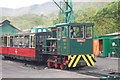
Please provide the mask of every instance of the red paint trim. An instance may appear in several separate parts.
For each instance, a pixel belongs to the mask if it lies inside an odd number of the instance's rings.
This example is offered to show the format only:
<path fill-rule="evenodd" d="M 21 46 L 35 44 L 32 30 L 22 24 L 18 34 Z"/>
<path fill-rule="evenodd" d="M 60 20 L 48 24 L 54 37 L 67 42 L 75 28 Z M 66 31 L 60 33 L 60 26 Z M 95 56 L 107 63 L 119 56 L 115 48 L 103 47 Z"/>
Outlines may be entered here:
<path fill-rule="evenodd" d="M 63 48 L 66 49 L 66 47 Z"/>
<path fill-rule="evenodd" d="M 5 54 L 14 55 L 18 56 L 31 57 L 35 57 L 35 49 L 29 48 L 20 48 L 6 47 L 0 47 L 0 49 L 2 49 L 0 53 Z"/>
<path fill-rule="evenodd" d="M 57 47 L 60 48 L 60 46 Z"/>
<path fill-rule="evenodd" d="M 82 43 L 79 44 L 82 45 Z"/>
<path fill-rule="evenodd" d="M 65 63 L 65 56 L 61 59 L 63 59 L 63 63 Z"/>
<path fill-rule="evenodd" d="M 63 39 L 63 42 L 66 42 L 66 39 Z"/>
<path fill-rule="evenodd" d="M 64 65 L 62 63 L 60 66 L 61 69 L 64 69 Z"/>
<path fill-rule="evenodd" d="M 50 62 L 48 62 L 48 67 L 51 67 Z"/>
<path fill-rule="evenodd" d="M 55 63 L 58 61 L 54 60 Z"/>
<path fill-rule="evenodd" d="M 68 64 L 68 60 L 66 60 L 66 64 Z"/>
<path fill-rule="evenodd" d="M 57 58 L 57 56 L 54 56 L 54 58 Z"/>
<path fill-rule="evenodd" d="M 54 64 L 55 68 L 58 68 L 58 64 L 56 63 Z"/>
<path fill-rule="evenodd" d="M 0 53 L 4 54 L 8 54 L 8 47 L 0 47 Z"/>

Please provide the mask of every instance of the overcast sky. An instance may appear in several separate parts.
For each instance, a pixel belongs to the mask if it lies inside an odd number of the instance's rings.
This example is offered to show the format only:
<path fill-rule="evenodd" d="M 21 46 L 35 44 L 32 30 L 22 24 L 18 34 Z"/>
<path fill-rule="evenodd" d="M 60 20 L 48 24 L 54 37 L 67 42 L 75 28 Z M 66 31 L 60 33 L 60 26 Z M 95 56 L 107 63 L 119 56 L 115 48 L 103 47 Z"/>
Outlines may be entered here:
<path fill-rule="evenodd" d="M 36 4 L 40 4 L 51 1 L 53 0 L 0 0 L 0 7 L 13 8 L 19 8 L 28 6 Z M 72 0 L 72 1 L 77 2 L 106 2 L 107 1 L 107 2 L 112 0 Z M 61 1 L 59 0 L 54 0 L 57 1 Z M 64 0 L 62 0 L 62 1 L 63 1 Z"/>
<path fill-rule="evenodd" d="M 51 1 L 53 0 L 0 0 L 0 7 L 14 8 L 17 8 L 29 6 L 35 4 L 40 4 Z"/>

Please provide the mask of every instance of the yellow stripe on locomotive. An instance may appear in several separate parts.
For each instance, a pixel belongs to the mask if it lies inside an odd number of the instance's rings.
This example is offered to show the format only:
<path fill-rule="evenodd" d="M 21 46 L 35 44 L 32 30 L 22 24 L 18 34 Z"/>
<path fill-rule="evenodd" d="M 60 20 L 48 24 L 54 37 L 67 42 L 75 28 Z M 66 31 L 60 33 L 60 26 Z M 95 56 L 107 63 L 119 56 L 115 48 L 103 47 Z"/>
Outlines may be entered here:
<path fill-rule="evenodd" d="M 80 65 L 81 63 L 81 61 L 83 61 L 85 65 L 86 64 L 88 66 L 94 66 L 94 61 L 95 63 L 94 56 L 93 54 L 88 54 L 86 55 L 69 55 L 68 58 L 68 67 L 76 67 Z M 82 66 L 82 65 L 81 64 L 81 66 Z"/>

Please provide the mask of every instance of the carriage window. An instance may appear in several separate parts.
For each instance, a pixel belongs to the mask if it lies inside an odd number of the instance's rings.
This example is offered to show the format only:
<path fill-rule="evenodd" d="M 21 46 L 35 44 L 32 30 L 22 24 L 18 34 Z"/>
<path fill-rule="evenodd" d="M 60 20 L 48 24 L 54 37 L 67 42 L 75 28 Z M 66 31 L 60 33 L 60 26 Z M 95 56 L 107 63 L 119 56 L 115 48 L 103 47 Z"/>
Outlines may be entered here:
<path fill-rule="evenodd" d="M 67 27 L 65 26 L 63 27 L 62 28 L 62 36 L 63 38 L 66 37 L 67 33 Z"/>
<path fill-rule="evenodd" d="M 32 36 L 32 48 L 35 48 L 36 42 L 35 36 Z"/>
<path fill-rule="evenodd" d="M 61 28 L 58 28 L 57 34 L 57 38 L 60 39 L 61 37 Z"/>
<path fill-rule="evenodd" d="M 18 36 L 15 36 L 13 39 L 13 43 L 14 47 L 18 47 L 19 43 L 18 39 L 19 41 Z"/>
<path fill-rule="evenodd" d="M 28 48 L 29 46 L 29 36 L 25 36 L 24 39 L 24 45 L 23 46 L 24 48 Z"/>
<path fill-rule="evenodd" d="M 43 29 L 43 32 L 46 32 L 46 29 Z"/>
<path fill-rule="evenodd" d="M 10 47 L 10 36 L 8 36 L 7 39 L 7 47 Z"/>
<path fill-rule="evenodd" d="M 10 47 L 13 47 L 13 37 L 11 35 L 10 40 Z"/>
<path fill-rule="evenodd" d="M 71 26 L 70 29 L 70 37 L 73 38 L 83 38 L 83 26 L 77 26 L 75 27 Z"/>
<path fill-rule="evenodd" d="M 86 38 L 92 38 L 92 27 L 86 27 Z"/>
<path fill-rule="evenodd" d="M 7 47 L 7 37 L 4 37 L 4 46 Z"/>
<path fill-rule="evenodd" d="M 32 36 L 30 34 L 29 39 L 29 48 L 32 48 Z"/>
<path fill-rule="evenodd" d="M 38 29 L 38 32 L 41 32 L 41 29 Z"/>
<path fill-rule="evenodd" d="M 0 46 L 3 47 L 4 47 L 4 37 L 1 37 L 0 42 Z"/>
<path fill-rule="evenodd" d="M 19 38 L 19 46 L 20 48 L 24 47 L 24 38 L 25 37 L 21 36 Z"/>
<path fill-rule="evenodd" d="M 35 48 L 36 42 L 35 40 L 35 36 L 33 35 L 30 36 L 29 44 L 29 48 Z"/>

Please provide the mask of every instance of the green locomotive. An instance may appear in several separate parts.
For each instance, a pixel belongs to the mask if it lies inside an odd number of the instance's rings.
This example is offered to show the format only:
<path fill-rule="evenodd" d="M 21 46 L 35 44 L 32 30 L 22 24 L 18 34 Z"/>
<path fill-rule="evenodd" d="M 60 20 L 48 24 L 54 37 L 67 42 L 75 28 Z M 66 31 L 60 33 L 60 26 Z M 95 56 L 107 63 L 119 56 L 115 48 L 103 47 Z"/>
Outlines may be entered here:
<path fill-rule="evenodd" d="M 93 28 L 94 24 L 92 23 L 74 23 L 74 20 L 72 6 L 72 0 L 70 0 L 70 4 L 69 2 L 64 0 L 64 1 L 66 5 L 66 10 L 63 10 L 54 0 L 54 2 L 60 9 L 63 15 L 64 13 L 65 15 L 65 23 L 56 24 L 55 26 L 50 27 L 52 32 L 52 38 L 48 38 L 46 41 L 47 46 L 49 46 L 49 48 L 47 47 L 46 49 L 47 51 L 50 55 L 47 61 L 48 67 L 53 67 L 58 68 L 60 67 L 61 69 L 77 67 L 84 66 L 94 66 L 95 58 L 94 60 L 93 49 Z"/>

